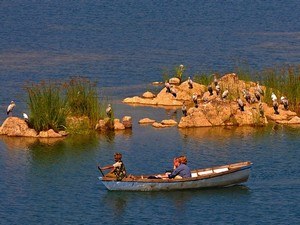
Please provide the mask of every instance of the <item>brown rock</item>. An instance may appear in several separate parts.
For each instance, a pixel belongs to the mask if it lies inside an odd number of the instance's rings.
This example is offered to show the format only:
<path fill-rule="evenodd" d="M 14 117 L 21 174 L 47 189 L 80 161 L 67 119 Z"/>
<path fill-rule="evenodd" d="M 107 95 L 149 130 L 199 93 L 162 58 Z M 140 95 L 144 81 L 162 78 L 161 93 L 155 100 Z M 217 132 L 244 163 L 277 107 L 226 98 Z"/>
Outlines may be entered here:
<path fill-rule="evenodd" d="M 22 119 L 15 117 L 8 117 L 4 122 L 0 128 L 0 134 L 6 135 L 9 136 L 29 137 L 35 137 L 37 136 L 37 132 L 34 130 L 29 128 L 27 123 Z"/>
<path fill-rule="evenodd" d="M 132 128 L 132 117 L 128 116 L 124 116 L 122 119 L 122 123 L 126 129 L 131 128 Z"/>
<path fill-rule="evenodd" d="M 146 91 L 148 92 L 143 93 L 142 97 L 145 98 L 150 98 L 151 99 L 155 97 L 155 96 L 152 92 Z"/>
<path fill-rule="evenodd" d="M 169 82 L 170 84 L 179 85 L 181 81 L 179 78 L 175 77 L 171 78 L 170 77 Z"/>
<path fill-rule="evenodd" d="M 114 130 L 124 130 L 125 128 L 125 126 L 121 123 L 119 119 L 114 119 Z"/>
<path fill-rule="evenodd" d="M 152 124 L 153 127 L 158 128 L 165 128 L 170 126 L 166 125 L 165 125 L 161 123 L 155 122 Z"/>
<path fill-rule="evenodd" d="M 52 129 L 51 129 L 47 131 L 41 131 L 38 136 L 38 137 L 45 138 L 58 138 L 62 137 L 62 135 L 58 133 L 57 133 Z"/>
<path fill-rule="evenodd" d="M 142 119 L 137 123 L 142 124 L 151 124 L 155 122 L 155 120 L 147 118 L 144 118 Z"/>
<path fill-rule="evenodd" d="M 177 122 L 174 120 L 170 119 L 168 120 L 163 120 L 162 119 L 161 124 L 169 126 L 173 126 L 177 125 Z"/>

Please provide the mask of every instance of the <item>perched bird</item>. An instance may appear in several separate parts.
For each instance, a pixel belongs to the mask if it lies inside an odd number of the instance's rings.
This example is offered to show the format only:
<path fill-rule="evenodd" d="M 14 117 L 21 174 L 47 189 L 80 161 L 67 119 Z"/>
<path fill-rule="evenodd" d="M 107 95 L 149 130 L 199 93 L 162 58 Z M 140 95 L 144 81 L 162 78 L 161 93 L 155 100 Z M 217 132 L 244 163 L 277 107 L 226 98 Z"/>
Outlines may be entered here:
<path fill-rule="evenodd" d="M 182 72 L 184 69 L 184 65 L 182 63 L 179 67 Z"/>
<path fill-rule="evenodd" d="M 108 107 L 106 109 L 106 113 L 109 118 L 111 118 L 112 114 L 112 109 L 111 104 L 108 104 Z"/>
<path fill-rule="evenodd" d="M 193 87 L 193 82 L 191 78 L 189 77 L 188 76 L 188 81 L 189 89 L 192 89 Z"/>
<path fill-rule="evenodd" d="M 262 104 L 260 101 L 259 105 L 259 109 L 260 115 L 262 117 L 264 117 L 264 109 Z"/>
<path fill-rule="evenodd" d="M 171 93 L 170 89 L 171 87 L 170 83 L 167 81 L 165 81 L 166 92 L 169 93 Z"/>
<path fill-rule="evenodd" d="M 12 112 L 16 105 L 13 100 L 12 102 L 11 100 L 11 102 L 7 108 L 7 115 L 8 115 L 12 116 Z"/>
<path fill-rule="evenodd" d="M 272 92 L 271 97 L 272 101 L 276 101 L 275 100 L 277 101 L 277 96 L 273 93 Z"/>
<path fill-rule="evenodd" d="M 196 108 L 198 108 L 197 94 L 194 93 L 192 96 L 192 99 L 194 103 Z"/>
<path fill-rule="evenodd" d="M 218 80 L 216 74 L 214 74 L 214 82 L 215 88 L 218 84 Z"/>
<path fill-rule="evenodd" d="M 213 90 L 210 84 L 208 87 L 208 90 L 210 94 L 210 96 L 213 95 Z"/>
<path fill-rule="evenodd" d="M 281 102 L 283 105 L 285 110 L 288 110 L 289 106 L 289 103 L 287 98 L 283 96 L 281 98 Z"/>
<path fill-rule="evenodd" d="M 243 89 L 242 92 L 243 92 L 243 96 L 248 103 L 251 103 L 251 96 L 249 92 L 245 89 Z"/>
<path fill-rule="evenodd" d="M 221 90 L 219 84 L 217 84 L 216 87 L 216 93 L 218 96 Z"/>
<path fill-rule="evenodd" d="M 222 99 L 224 99 L 228 96 L 229 92 L 230 91 L 226 90 L 222 93 Z"/>
<path fill-rule="evenodd" d="M 260 95 L 264 96 L 264 92 L 260 85 L 259 86 L 259 81 L 257 81 L 257 88 L 256 86 L 257 91 L 261 94 Z"/>
<path fill-rule="evenodd" d="M 279 114 L 278 108 L 279 106 L 277 100 L 274 100 L 273 103 L 273 108 L 275 112 L 275 114 Z"/>
<path fill-rule="evenodd" d="M 243 101 L 239 98 L 238 97 L 237 102 L 239 107 L 241 111 L 244 111 L 244 105 Z"/>
<path fill-rule="evenodd" d="M 187 115 L 187 109 L 184 101 L 182 107 L 182 112 L 185 118 Z"/>
<path fill-rule="evenodd" d="M 261 97 L 260 98 L 260 93 L 257 89 L 255 92 L 256 93 L 254 93 L 257 100 L 258 101 L 260 101 Z"/>
<path fill-rule="evenodd" d="M 29 118 L 27 114 L 24 112 L 22 113 L 24 114 L 22 114 L 25 122 L 29 122 Z"/>
<path fill-rule="evenodd" d="M 171 85 L 170 92 L 176 99 L 177 95 L 175 88 L 172 86 Z"/>

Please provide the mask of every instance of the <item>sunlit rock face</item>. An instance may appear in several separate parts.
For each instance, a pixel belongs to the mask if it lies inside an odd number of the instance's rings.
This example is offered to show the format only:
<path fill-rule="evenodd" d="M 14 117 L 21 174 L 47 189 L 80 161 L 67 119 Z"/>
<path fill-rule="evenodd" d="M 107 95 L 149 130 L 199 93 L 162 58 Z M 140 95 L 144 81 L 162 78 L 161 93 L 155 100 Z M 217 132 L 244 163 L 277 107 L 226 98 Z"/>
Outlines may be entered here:
<path fill-rule="evenodd" d="M 10 136 L 31 137 L 37 137 L 37 132 L 33 129 L 29 128 L 27 122 L 17 117 L 8 117 L 3 123 L 1 127 L 0 128 L 0 134 Z"/>

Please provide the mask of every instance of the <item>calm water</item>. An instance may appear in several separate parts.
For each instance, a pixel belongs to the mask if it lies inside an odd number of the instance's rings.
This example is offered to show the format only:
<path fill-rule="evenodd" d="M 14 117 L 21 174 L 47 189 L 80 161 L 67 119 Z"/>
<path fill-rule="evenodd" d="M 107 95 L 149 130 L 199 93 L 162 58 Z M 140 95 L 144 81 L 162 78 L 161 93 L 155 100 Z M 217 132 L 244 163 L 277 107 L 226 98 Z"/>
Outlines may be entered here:
<path fill-rule="evenodd" d="M 121 104 L 120 99 L 141 93 L 147 89 L 156 90 L 147 84 L 162 78 L 162 71 L 181 64 L 187 65 L 187 74 L 218 71 L 222 73 L 232 72 L 239 61 L 246 61 L 252 68 L 259 69 L 283 63 L 299 63 L 300 51 L 300 22 L 298 1 L 237 1 L 75 1 L 0 1 L 1 26 L 0 35 L 0 96 L 1 122 L 5 119 L 5 110 L 10 100 L 15 100 L 17 104 L 15 115 L 20 116 L 22 111 L 26 110 L 26 97 L 23 87 L 25 82 L 32 81 L 66 79 L 74 75 L 83 75 L 98 83 L 100 90 L 111 98 L 118 117 L 129 114 L 135 119 L 132 131 L 85 137 L 76 137 L 57 142 L 53 140 L 39 141 L 31 139 L 0 137 L 0 224 L 147 224 L 243 224 L 300 224 L 299 203 L 300 179 L 299 158 L 300 128 L 271 125 L 265 128 L 213 128 L 180 130 L 173 128 L 158 130 L 148 126 L 141 126 L 136 122 L 145 116 L 159 120 L 167 118 L 180 119 L 180 114 L 170 110 L 148 107 L 133 107 Z M 171 167 L 173 156 L 184 154 L 188 156 L 190 168 L 203 167 L 247 160 L 254 162 L 251 177 L 245 185 L 231 188 L 206 190 L 151 193 L 133 193 L 107 192 L 98 180 L 97 164 L 110 164 L 114 151 L 122 151 L 128 172 L 133 173 L 161 172 Z"/>

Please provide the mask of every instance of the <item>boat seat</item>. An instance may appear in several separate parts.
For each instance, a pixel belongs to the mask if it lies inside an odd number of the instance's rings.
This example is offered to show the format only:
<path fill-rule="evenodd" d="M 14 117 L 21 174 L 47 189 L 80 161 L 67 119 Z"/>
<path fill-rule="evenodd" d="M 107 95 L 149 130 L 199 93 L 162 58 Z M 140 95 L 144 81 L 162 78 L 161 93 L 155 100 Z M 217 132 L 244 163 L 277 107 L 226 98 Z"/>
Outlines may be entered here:
<path fill-rule="evenodd" d="M 203 175 L 201 176 L 206 175 L 213 173 L 213 171 L 211 170 L 206 170 L 208 171 L 204 171 L 198 172 L 198 175 L 200 176 Z"/>
<path fill-rule="evenodd" d="M 214 169 L 214 171 L 215 173 L 219 173 L 224 172 L 229 170 L 227 167 L 226 168 Z"/>
<path fill-rule="evenodd" d="M 196 171 L 195 173 L 191 173 L 191 177 L 197 177 L 198 175 Z"/>

